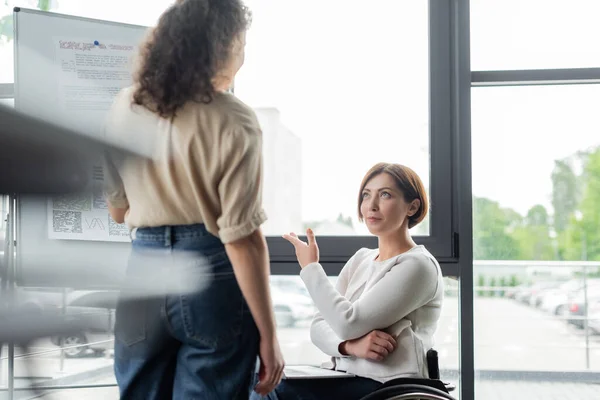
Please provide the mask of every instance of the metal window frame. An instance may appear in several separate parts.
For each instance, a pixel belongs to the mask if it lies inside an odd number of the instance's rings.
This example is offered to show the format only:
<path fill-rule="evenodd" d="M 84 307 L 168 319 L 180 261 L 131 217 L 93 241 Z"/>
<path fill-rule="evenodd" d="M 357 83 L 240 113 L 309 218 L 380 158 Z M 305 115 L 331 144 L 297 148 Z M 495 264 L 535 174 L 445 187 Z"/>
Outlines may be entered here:
<path fill-rule="evenodd" d="M 459 364 L 460 398 L 464 400 L 475 400 L 474 333 L 473 249 L 472 210 L 471 119 L 471 78 L 470 55 L 470 0 L 449 0 L 444 15 L 450 21 L 447 33 L 450 43 L 450 66 L 452 89 L 450 104 L 452 108 L 452 133 L 454 140 L 452 150 L 453 171 L 455 182 L 452 193 L 453 207 L 452 211 L 454 229 L 462 240 L 455 244 L 460 256 L 458 260 L 459 296 Z"/>
<path fill-rule="evenodd" d="M 472 87 L 514 86 L 553 85 L 593 84 L 600 84 L 600 68 L 570 68 L 568 69 L 544 69 L 522 70 L 473 71 L 471 74 Z"/>

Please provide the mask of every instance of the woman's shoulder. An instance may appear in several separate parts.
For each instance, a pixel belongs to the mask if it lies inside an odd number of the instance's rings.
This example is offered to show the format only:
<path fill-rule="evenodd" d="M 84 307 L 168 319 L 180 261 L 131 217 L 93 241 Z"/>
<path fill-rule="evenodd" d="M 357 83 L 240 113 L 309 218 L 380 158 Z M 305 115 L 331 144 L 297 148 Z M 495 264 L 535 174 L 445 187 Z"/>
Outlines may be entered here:
<path fill-rule="evenodd" d="M 218 114 L 225 122 L 233 127 L 241 127 L 245 129 L 243 130 L 260 133 L 260 125 L 255 111 L 249 106 L 231 93 L 217 92 L 214 96 L 211 102 L 207 106 Z"/>
<path fill-rule="evenodd" d="M 342 274 L 353 276 L 358 270 L 367 268 L 370 260 L 374 258 L 376 254 L 376 250 L 367 248 L 361 248 L 348 260 L 342 270 Z"/>
<path fill-rule="evenodd" d="M 132 85 L 123 88 L 119 90 L 113 99 L 109 110 L 104 121 L 105 133 L 110 136 L 112 134 L 120 138 L 123 136 L 123 132 L 143 132 L 142 135 L 146 136 L 146 130 L 156 126 L 156 123 L 159 118 L 157 114 L 140 105 L 133 104 L 133 97 L 136 87 Z"/>
<path fill-rule="evenodd" d="M 354 255 L 351 260 L 353 261 L 353 264 L 360 264 L 374 260 L 378 252 L 378 250 L 364 247 L 358 250 Z"/>
<path fill-rule="evenodd" d="M 408 265 L 410 264 L 419 267 L 423 267 L 433 273 L 437 274 L 440 270 L 439 264 L 433 255 L 422 245 L 419 245 L 400 255 L 396 258 L 395 265 Z"/>

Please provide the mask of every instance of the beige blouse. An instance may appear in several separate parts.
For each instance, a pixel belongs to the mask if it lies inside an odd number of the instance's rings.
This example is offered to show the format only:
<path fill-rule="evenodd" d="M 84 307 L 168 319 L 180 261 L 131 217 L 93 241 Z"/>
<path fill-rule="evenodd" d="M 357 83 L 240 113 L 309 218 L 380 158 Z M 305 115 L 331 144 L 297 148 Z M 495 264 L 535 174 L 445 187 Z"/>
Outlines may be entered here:
<path fill-rule="evenodd" d="M 203 223 L 209 232 L 220 238 L 225 244 L 247 236 L 267 220 L 262 205 L 262 136 L 260 127 L 254 111 L 230 93 L 217 93 L 209 104 L 191 102 L 182 108 L 173 119 L 165 119 L 141 106 L 132 105 L 133 86 L 121 91 L 116 97 L 107 119 L 105 131 L 106 139 L 111 142 L 152 154 L 152 158 L 124 157 L 113 154 L 105 156 L 104 181 L 106 197 L 114 207 L 130 208 L 124 219 L 130 228 Z"/>

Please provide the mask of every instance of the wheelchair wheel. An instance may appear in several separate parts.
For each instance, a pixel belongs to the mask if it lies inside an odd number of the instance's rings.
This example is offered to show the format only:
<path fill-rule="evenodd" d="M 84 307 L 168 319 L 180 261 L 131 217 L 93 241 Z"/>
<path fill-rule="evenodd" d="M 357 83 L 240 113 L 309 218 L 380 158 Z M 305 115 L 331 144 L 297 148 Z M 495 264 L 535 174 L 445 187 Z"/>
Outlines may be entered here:
<path fill-rule="evenodd" d="M 380 389 L 362 398 L 361 400 L 455 400 L 452 396 L 440 390 L 423 385 L 411 384 L 393 386 Z"/>

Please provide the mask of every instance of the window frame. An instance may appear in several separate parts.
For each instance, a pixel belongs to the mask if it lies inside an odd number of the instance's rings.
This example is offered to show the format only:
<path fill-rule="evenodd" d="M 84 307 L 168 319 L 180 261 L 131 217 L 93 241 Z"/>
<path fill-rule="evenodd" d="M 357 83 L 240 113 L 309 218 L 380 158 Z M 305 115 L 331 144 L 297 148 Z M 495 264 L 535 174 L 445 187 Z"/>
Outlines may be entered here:
<path fill-rule="evenodd" d="M 425 246 L 438 260 L 442 266 L 445 275 L 458 275 L 459 251 L 459 235 L 454 218 L 455 204 L 453 192 L 456 186 L 455 169 L 453 163 L 453 152 L 448 150 L 456 145 L 455 133 L 457 128 L 453 123 L 457 109 L 454 77 L 449 72 L 454 70 L 452 53 L 449 38 L 453 24 L 450 17 L 451 0 L 428 0 L 429 14 L 428 28 L 429 36 L 429 103 L 430 195 L 430 235 L 413 237 L 416 242 Z M 318 239 L 320 251 L 320 260 L 328 273 L 334 273 L 337 269 L 334 265 L 345 263 L 360 247 L 377 248 L 377 238 L 370 236 L 319 236 Z M 273 274 L 288 274 L 295 269 L 287 263 L 297 266 L 293 247 L 281 237 L 267 236 Z M 363 177 L 357 177 L 357 181 Z"/>
<path fill-rule="evenodd" d="M 479 70 L 471 71 L 471 88 L 518 86 L 552 86 L 561 85 L 600 84 L 600 68 L 537 68 L 535 69 L 501 70 Z M 537 380 L 541 373 L 551 381 L 562 380 L 572 382 L 588 382 L 594 373 L 589 371 L 566 372 L 546 371 L 496 371 L 478 370 L 478 377 L 487 376 L 496 379 L 514 379 L 518 377 L 524 380 Z M 472 335 L 474 327 L 472 289 L 471 292 L 471 301 L 466 304 L 461 301 L 461 314 L 465 311 L 464 307 L 469 307 L 470 319 L 470 331 Z M 465 278 L 470 280 L 471 289 L 474 283 L 473 276 L 473 267 L 471 262 L 471 270 L 467 278 L 465 269 L 462 276 L 460 288 L 466 285 Z M 462 325 L 461 327 L 461 346 L 466 342 L 462 336 Z M 475 381 L 468 382 L 469 386 L 474 388 Z M 466 322 L 461 316 L 461 325 Z M 465 372 L 461 368 L 461 375 Z M 461 385 L 465 383 L 461 379 Z M 460 356 L 464 354 L 463 349 Z M 474 356 L 474 348 L 472 351 Z"/>

